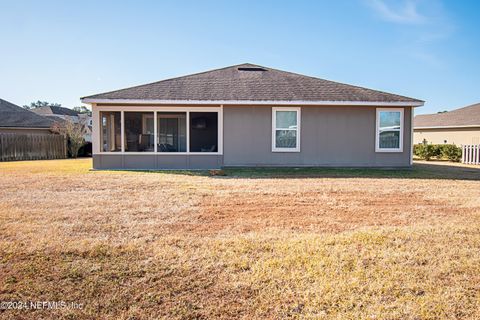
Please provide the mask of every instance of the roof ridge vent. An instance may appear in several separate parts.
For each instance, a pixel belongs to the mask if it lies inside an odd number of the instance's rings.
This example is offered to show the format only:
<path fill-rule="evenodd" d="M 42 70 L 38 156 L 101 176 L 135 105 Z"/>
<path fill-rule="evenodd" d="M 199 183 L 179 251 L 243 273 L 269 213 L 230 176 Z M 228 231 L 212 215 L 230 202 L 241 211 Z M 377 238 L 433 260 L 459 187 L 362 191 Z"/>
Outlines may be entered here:
<path fill-rule="evenodd" d="M 238 67 L 237 70 L 240 71 L 268 71 L 264 68 L 260 67 Z"/>

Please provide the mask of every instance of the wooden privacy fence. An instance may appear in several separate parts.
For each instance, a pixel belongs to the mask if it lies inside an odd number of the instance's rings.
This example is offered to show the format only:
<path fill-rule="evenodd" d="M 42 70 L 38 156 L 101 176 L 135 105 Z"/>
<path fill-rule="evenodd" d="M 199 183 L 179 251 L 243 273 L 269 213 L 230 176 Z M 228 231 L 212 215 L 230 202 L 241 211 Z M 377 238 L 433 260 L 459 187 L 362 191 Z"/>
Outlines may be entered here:
<path fill-rule="evenodd" d="M 462 148 L 462 163 L 469 164 L 480 164 L 480 145 L 463 145 Z"/>
<path fill-rule="evenodd" d="M 31 160 L 56 159 L 62 159 L 67 157 L 67 150 L 66 139 L 63 135 L 45 134 L 31 134 L 9 133 L 0 133 L 0 161 Z"/>

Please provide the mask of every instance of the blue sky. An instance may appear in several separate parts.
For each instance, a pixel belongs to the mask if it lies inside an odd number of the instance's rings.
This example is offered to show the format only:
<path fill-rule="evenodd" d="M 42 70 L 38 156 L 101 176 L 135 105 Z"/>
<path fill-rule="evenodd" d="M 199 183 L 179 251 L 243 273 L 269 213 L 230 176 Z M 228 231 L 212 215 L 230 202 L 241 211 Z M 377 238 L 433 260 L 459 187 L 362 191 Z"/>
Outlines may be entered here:
<path fill-rule="evenodd" d="M 201 71 L 247 62 L 405 95 L 426 100 L 426 107 L 417 109 L 417 113 L 428 113 L 460 107 L 480 101 L 480 1 L 401 0 L 283 1 L 235 1 L 231 0 L 217 1 L 10 1 L 0 0 L 0 97 L 20 105 L 39 100 L 57 102 L 67 107 L 80 106 L 79 97 Z"/>

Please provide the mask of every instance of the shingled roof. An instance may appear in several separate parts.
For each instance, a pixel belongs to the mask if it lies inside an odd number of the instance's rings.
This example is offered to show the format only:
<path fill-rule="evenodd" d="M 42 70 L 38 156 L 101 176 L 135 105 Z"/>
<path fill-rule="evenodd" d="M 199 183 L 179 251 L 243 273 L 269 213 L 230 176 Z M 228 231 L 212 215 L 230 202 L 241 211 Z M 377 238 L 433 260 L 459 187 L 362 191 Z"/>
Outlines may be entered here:
<path fill-rule="evenodd" d="M 47 118 L 36 114 L 32 112 L 7 101 L 0 99 L 0 127 L 4 127 L 39 128 L 50 128 L 54 122 Z"/>
<path fill-rule="evenodd" d="M 119 90 L 83 97 L 81 101 L 89 103 L 110 100 L 190 101 L 294 101 L 317 102 L 389 102 L 412 103 L 412 105 L 423 105 L 423 101 L 398 95 L 312 77 L 251 64 L 243 64 L 165 80 Z"/>
<path fill-rule="evenodd" d="M 480 126 L 480 103 L 476 104 L 443 113 L 431 114 L 419 115 L 415 116 L 414 121 L 414 128 L 437 127 L 453 127 L 476 126 Z"/>
<path fill-rule="evenodd" d="M 38 114 L 47 116 L 58 115 L 78 116 L 78 112 L 68 108 L 57 106 L 42 106 L 44 107 L 40 107 L 33 109 L 32 110 L 32 111 Z"/>

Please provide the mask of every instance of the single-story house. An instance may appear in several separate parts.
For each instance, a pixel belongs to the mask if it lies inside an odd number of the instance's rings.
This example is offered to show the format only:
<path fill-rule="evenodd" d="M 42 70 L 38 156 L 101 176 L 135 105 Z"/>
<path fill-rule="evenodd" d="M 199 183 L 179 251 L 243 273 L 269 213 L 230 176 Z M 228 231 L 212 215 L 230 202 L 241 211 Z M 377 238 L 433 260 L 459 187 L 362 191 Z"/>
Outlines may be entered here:
<path fill-rule="evenodd" d="M 435 144 L 448 144 L 463 145 L 480 144 L 480 103 L 450 111 L 434 114 L 417 115 L 414 119 L 414 143 L 418 144 L 425 142 Z"/>
<path fill-rule="evenodd" d="M 423 106 L 423 101 L 402 96 L 250 64 L 242 64 L 124 89 L 82 97 L 81 101 L 92 105 L 93 117 L 93 165 L 95 169 L 185 169 L 219 168 L 230 166 L 309 166 L 374 167 L 407 167 L 411 165 L 412 153 L 412 123 L 414 107 Z"/>
<path fill-rule="evenodd" d="M 84 137 L 86 142 L 91 142 L 92 140 L 91 136 L 92 126 L 92 118 L 89 114 L 81 113 L 71 109 L 59 106 L 42 106 L 31 110 L 35 113 L 49 118 L 55 121 L 69 120 L 77 124 L 82 124 L 85 128 L 86 133 Z"/>
<path fill-rule="evenodd" d="M 50 129 L 54 122 L 54 121 L 36 114 L 37 113 L 32 112 L 0 98 L 0 133 L 16 133 L 39 134 L 49 134 L 51 133 Z"/>

